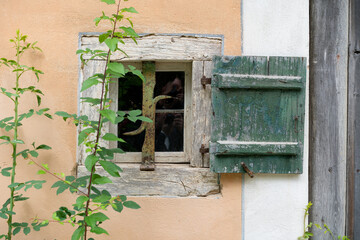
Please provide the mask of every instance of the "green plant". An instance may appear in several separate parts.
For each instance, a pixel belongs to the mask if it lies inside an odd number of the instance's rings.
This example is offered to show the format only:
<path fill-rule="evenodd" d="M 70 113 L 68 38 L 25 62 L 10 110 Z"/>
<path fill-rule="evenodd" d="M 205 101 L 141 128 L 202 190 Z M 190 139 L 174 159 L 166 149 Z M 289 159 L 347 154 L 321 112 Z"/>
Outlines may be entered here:
<path fill-rule="evenodd" d="M 306 223 L 307 216 L 309 216 L 309 211 L 312 205 L 312 202 L 309 202 L 306 207 L 305 209 L 304 220 L 304 234 L 300 237 L 297 239 L 300 240 L 308 239 L 313 236 L 313 233 L 310 232 L 310 230 L 314 224 L 318 229 L 323 230 L 324 230 L 324 234 L 325 234 L 329 233 L 333 240 L 336 240 L 336 238 L 330 229 L 325 223 L 323 227 L 322 227 L 318 224 L 310 222 L 307 226 Z M 346 236 L 338 236 L 337 239 L 342 240 L 351 240 Z"/>
<path fill-rule="evenodd" d="M 30 156 L 37 158 L 39 150 L 45 150 L 52 149 L 48 146 L 43 144 L 39 145 L 32 144 L 33 149 L 27 149 L 19 151 L 19 145 L 25 145 L 24 141 L 20 139 L 18 128 L 22 126 L 22 121 L 33 116 L 35 112 L 38 115 L 44 115 L 49 118 L 53 117 L 47 113 L 50 109 L 44 108 L 37 111 L 33 109 L 28 110 L 28 112 L 20 114 L 19 109 L 20 97 L 24 94 L 29 92 L 36 95 L 38 106 L 41 106 L 41 101 L 42 91 L 33 86 L 24 87 L 20 85 L 20 78 L 27 72 L 33 73 L 39 82 L 39 75 L 44 73 L 36 68 L 24 65 L 20 63 L 22 55 L 29 50 L 40 51 L 42 50 L 36 46 L 37 42 L 29 43 L 27 41 L 28 36 L 21 34 L 19 30 L 16 33 L 16 37 L 9 40 L 13 44 L 16 51 L 15 60 L 4 58 L 0 58 L 0 66 L 9 68 L 15 75 L 15 86 L 10 90 L 0 87 L 0 93 L 7 97 L 14 104 L 14 116 L 4 118 L 0 120 L 0 128 L 9 133 L 0 137 L 0 145 L 9 143 L 12 147 L 12 166 L 1 169 L 1 174 L 6 177 L 10 177 L 10 184 L 8 187 L 10 190 L 10 196 L 0 210 L 0 217 L 7 220 L 8 229 L 7 234 L 0 235 L 0 239 L 4 238 L 9 240 L 22 230 L 26 235 L 31 231 L 31 227 L 37 231 L 42 227 L 48 225 L 47 221 L 40 222 L 36 220 L 30 224 L 26 222 L 14 222 L 13 217 L 16 213 L 14 208 L 16 202 L 23 201 L 29 199 L 19 192 L 21 190 L 26 191 L 30 188 L 40 189 L 45 181 L 41 180 L 31 180 L 24 182 L 15 182 L 17 160 L 20 156 L 26 159 Z"/>
<path fill-rule="evenodd" d="M 76 227 L 71 239 L 74 240 L 82 239 L 87 240 L 89 232 L 97 234 L 109 234 L 106 230 L 99 226 L 104 222 L 109 219 L 104 213 L 110 205 L 116 212 L 121 212 L 124 207 L 135 209 L 141 208 L 138 204 L 132 201 L 127 200 L 127 196 L 112 196 L 108 191 L 104 190 L 100 191 L 96 186 L 111 183 L 111 179 L 107 176 L 102 176 L 96 172 L 97 168 L 103 168 L 111 177 L 120 177 L 121 168 L 111 161 L 114 157 L 114 153 L 123 153 L 122 149 L 116 148 L 109 149 L 101 145 L 101 139 L 108 141 L 124 141 L 111 133 L 101 133 L 104 123 L 118 124 L 126 118 L 133 122 L 138 120 L 143 121 L 152 121 L 142 116 L 140 110 L 134 110 L 127 113 L 120 111 L 114 111 L 110 109 L 111 100 L 108 95 L 109 91 L 109 85 L 112 79 L 125 77 L 126 73 L 130 72 L 145 81 L 144 77 L 141 72 L 132 66 L 124 67 L 124 65 L 118 62 L 110 62 L 111 56 L 115 51 L 120 51 L 126 56 L 125 52 L 119 48 L 118 44 L 125 44 L 123 38 L 131 38 L 135 43 L 138 36 L 133 28 L 133 24 L 130 18 L 125 16 L 126 13 L 138 13 L 133 7 L 127 8 L 120 8 L 121 0 L 118 0 L 116 13 L 108 17 L 103 11 L 102 16 L 95 18 L 95 24 L 97 25 L 102 21 L 107 21 L 111 24 L 112 28 L 99 36 L 99 42 L 107 45 L 109 51 L 86 49 L 81 49 L 77 51 L 80 56 L 83 67 L 92 59 L 100 59 L 106 62 L 106 66 L 101 73 L 97 73 L 87 79 L 82 83 L 81 91 L 85 91 L 97 85 L 101 85 L 101 95 L 96 98 L 81 98 L 83 102 L 91 105 L 98 113 L 98 119 L 94 121 L 85 115 L 79 116 L 75 114 L 71 114 L 61 111 L 55 113 L 66 121 L 70 119 L 77 126 L 81 126 L 82 131 L 78 134 L 78 145 L 83 144 L 86 149 L 87 156 L 85 160 L 85 166 L 89 173 L 87 176 L 77 178 L 73 176 L 64 176 L 64 174 L 54 174 L 47 168 L 38 164 L 41 169 L 42 173 L 49 173 L 55 176 L 59 179 L 52 187 L 57 189 L 57 195 L 68 189 L 71 193 L 75 192 L 81 194 L 77 198 L 72 210 L 64 206 L 60 207 L 53 215 L 53 219 L 61 223 L 68 223 Z M 115 4 L 115 0 L 100 0 L 108 4 Z M 129 26 L 117 26 L 121 21 L 126 21 Z"/>

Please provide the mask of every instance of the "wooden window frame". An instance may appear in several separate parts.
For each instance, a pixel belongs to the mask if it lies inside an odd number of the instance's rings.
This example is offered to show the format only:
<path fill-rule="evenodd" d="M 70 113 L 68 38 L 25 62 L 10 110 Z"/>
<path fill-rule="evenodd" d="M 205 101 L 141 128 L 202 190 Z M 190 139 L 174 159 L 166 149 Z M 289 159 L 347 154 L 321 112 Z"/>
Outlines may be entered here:
<path fill-rule="evenodd" d="M 126 44 L 120 47 L 130 56 L 126 57 L 118 52 L 111 57 L 110 61 L 120 61 L 124 63 L 140 63 L 144 61 L 155 61 L 160 70 L 169 69 L 175 70 L 180 65 L 189 66 L 187 72 L 191 72 L 191 84 L 186 85 L 186 91 L 192 95 L 188 97 L 189 101 L 184 110 L 188 118 L 183 121 L 190 123 L 184 130 L 187 141 L 184 141 L 184 156 L 179 156 L 179 153 L 157 153 L 156 168 L 153 172 L 139 171 L 139 157 L 135 156 L 126 163 L 120 163 L 122 157 L 116 155 L 115 162 L 124 170 L 120 178 L 113 178 L 113 184 L 109 184 L 106 189 L 115 194 L 124 194 L 130 196 L 156 196 L 189 197 L 202 197 L 220 193 L 219 175 L 209 171 L 209 153 L 201 154 L 199 150 L 201 146 L 208 147 L 210 138 L 211 112 L 211 86 L 203 86 L 200 81 L 203 76 L 210 78 L 212 73 L 212 60 L 213 56 L 222 54 L 223 46 L 223 36 L 217 35 L 196 35 L 190 34 L 186 35 L 166 34 L 144 34 L 137 40 L 138 44 L 134 44 L 131 39 L 125 39 Z M 106 45 L 98 42 L 98 34 L 90 33 L 81 33 L 79 41 L 80 48 L 85 48 L 106 50 Z M 81 66 L 79 80 L 80 87 L 83 81 L 104 67 L 105 62 L 98 59 L 93 59 L 85 66 Z M 83 147 L 79 146 L 77 150 L 78 176 L 82 176 L 87 172 L 83 162 L 85 155 Z M 86 114 L 95 117 L 97 113 L 79 101 L 79 114 Z M 79 97 L 96 95 L 99 90 L 95 87 L 86 91 L 79 93 Z M 108 125 L 104 126 L 104 132 L 117 132 L 117 126 Z M 117 85 L 110 87 L 110 97 L 117 96 Z M 100 144 L 111 147 L 117 147 L 105 141 Z M 112 108 L 116 110 L 117 106 L 113 104 Z M 169 158 L 176 158 L 175 163 Z M 101 167 L 97 171 L 102 172 Z M 80 126 L 78 132 L 82 131 Z"/>
<path fill-rule="evenodd" d="M 185 74 L 184 84 L 185 91 L 184 100 L 184 139 L 192 139 L 192 132 L 190 127 L 192 120 L 191 102 L 192 94 L 191 90 L 192 74 L 192 69 L 191 62 L 166 62 L 156 61 L 155 64 L 156 68 L 156 72 L 173 71 L 183 71 Z M 184 141 L 184 150 L 181 152 L 155 152 L 155 164 L 178 163 L 190 163 L 191 157 L 189 153 L 192 145 L 191 141 Z M 128 152 L 124 154 L 115 153 L 114 160 L 117 163 L 141 163 L 141 152 Z M 110 87 L 110 99 L 118 99 L 118 82 L 115 78 Z M 140 70 L 142 66 L 141 62 L 129 62 L 124 65 L 131 65 L 135 67 Z M 116 125 L 111 125 L 110 132 L 117 136 L 118 130 Z M 117 102 L 112 103 L 112 110 L 117 111 L 118 107 Z M 109 142 L 111 148 L 117 148 L 117 142 Z"/>

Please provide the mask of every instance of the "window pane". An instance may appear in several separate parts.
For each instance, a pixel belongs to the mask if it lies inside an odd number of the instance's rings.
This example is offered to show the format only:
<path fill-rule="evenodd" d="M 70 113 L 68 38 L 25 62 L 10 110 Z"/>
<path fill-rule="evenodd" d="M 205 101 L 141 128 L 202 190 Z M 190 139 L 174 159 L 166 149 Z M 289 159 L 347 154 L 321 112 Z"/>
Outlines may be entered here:
<path fill-rule="evenodd" d="M 159 101 L 157 105 L 157 111 L 155 119 L 155 151 L 172 152 L 183 151 L 184 131 L 184 72 L 156 72 L 156 85 L 154 91 L 154 96 L 163 95 L 173 96 L 173 99 L 167 99 Z M 118 102 L 119 110 L 125 111 L 137 109 L 142 109 L 142 80 L 132 74 L 127 74 L 125 78 L 119 79 L 119 97 Z M 118 147 L 128 152 L 141 152 L 145 136 L 145 131 L 135 136 L 129 136 L 123 135 L 123 133 L 133 131 L 140 127 L 141 123 L 140 121 L 134 123 L 126 119 L 118 125 L 118 136 L 126 141 L 126 143 L 118 143 Z"/>
<path fill-rule="evenodd" d="M 165 95 L 173 97 L 169 99 L 160 100 L 157 105 L 156 109 L 184 109 L 184 78 L 185 72 L 156 72 L 156 84 L 154 94 L 156 96 L 161 95 Z"/>
<path fill-rule="evenodd" d="M 118 97 L 118 109 L 124 111 L 139 109 L 141 110 L 142 108 L 142 80 L 137 76 L 131 73 L 127 73 L 125 78 L 120 78 L 119 80 Z"/>
<path fill-rule="evenodd" d="M 183 113 L 157 113 L 156 118 L 155 151 L 162 151 L 169 152 L 183 151 L 183 135 L 184 121 L 184 117 Z"/>

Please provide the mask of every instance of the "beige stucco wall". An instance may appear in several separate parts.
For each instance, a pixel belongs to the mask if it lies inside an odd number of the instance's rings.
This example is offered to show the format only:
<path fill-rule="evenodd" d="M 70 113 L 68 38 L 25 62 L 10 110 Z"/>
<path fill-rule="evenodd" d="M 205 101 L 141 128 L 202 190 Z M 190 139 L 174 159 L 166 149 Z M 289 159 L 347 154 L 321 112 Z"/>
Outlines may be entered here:
<path fill-rule="evenodd" d="M 41 79 L 40 83 L 36 83 L 34 77 L 27 75 L 24 85 L 37 85 L 46 95 L 43 100 L 43 107 L 49 107 L 54 112 L 60 110 L 77 113 L 78 73 L 78 60 L 75 52 L 78 46 L 78 32 L 100 32 L 106 30 L 105 26 L 95 27 L 92 20 L 103 11 L 111 13 L 115 10 L 113 6 L 108 6 L 98 0 L 64 0 L 60 1 L 48 0 L 1 0 L 0 14 L 2 21 L 0 28 L 0 57 L 11 58 L 13 53 L 8 39 L 14 36 L 17 28 L 29 35 L 31 41 L 38 41 L 43 53 L 30 53 L 25 56 L 24 62 L 35 66 L 45 72 Z M 222 197 L 198 199 L 180 198 L 133 198 L 143 207 L 139 210 L 124 210 L 122 214 L 108 213 L 112 220 L 106 227 L 111 236 L 97 239 L 221 239 L 241 239 L 241 175 L 229 174 L 221 176 Z M 130 1 L 125 4 L 134 7 L 141 13 L 134 16 L 135 27 L 138 33 L 184 33 L 223 34 L 225 38 L 224 53 L 230 55 L 239 55 L 241 51 L 240 0 L 184 0 L 180 1 L 158 0 L 147 0 L 145 1 Z M 37 116 L 24 122 L 25 126 L 21 129 L 20 134 L 29 145 L 34 141 L 52 146 L 54 150 L 41 153 L 39 162 L 47 162 L 53 171 L 71 173 L 76 163 L 76 128 L 58 118 L 51 121 Z M 26 221 L 35 216 L 47 219 L 51 218 L 51 214 L 60 206 L 71 206 L 75 199 L 75 195 L 63 194 L 56 197 L 55 191 L 49 188 L 56 180 L 49 176 L 36 176 L 36 167 L 27 165 L 22 159 L 19 164 L 18 181 L 24 181 L 35 178 L 45 178 L 48 182 L 41 191 L 29 190 L 26 195 L 31 196 L 30 200 L 16 205 L 16 220 Z M 55 222 L 40 232 L 33 233 L 26 238 L 20 233 L 15 239 L 70 239 L 72 230 L 71 226 L 61 226 Z M 0 167 L 10 166 L 10 147 L 0 145 Z M 13 108 L 5 97 L 0 96 L 0 119 L 11 114 Z M 0 68 L 0 86 L 10 89 L 14 76 Z M 21 108 L 23 112 L 35 106 L 36 102 L 34 96 L 27 95 L 22 98 Z M 1 204 L 7 197 L 8 178 L 0 177 Z M 6 231 L 5 221 L 0 219 L 0 232 Z"/>

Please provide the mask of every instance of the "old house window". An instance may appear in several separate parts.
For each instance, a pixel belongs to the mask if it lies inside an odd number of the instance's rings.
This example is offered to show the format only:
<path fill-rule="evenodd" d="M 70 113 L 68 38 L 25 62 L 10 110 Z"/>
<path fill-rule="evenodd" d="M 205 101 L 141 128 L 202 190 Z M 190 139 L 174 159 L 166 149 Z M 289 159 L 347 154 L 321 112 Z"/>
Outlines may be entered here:
<path fill-rule="evenodd" d="M 156 107 L 156 148 L 155 159 L 156 167 L 155 171 L 148 172 L 140 171 L 141 154 L 139 152 L 142 142 L 141 135 L 127 138 L 128 142 L 132 142 L 131 146 L 123 146 L 128 152 L 124 154 L 117 154 L 113 160 L 124 170 L 119 179 L 114 179 L 114 184 L 107 189 L 116 194 L 123 194 L 137 196 L 206 196 L 219 193 L 219 187 L 218 174 L 209 171 L 209 153 L 199 151 L 200 147 L 209 148 L 211 116 L 210 86 L 202 85 L 201 80 L 202 76 L 211 77 L 212 63 L 213 56 L 222 54 L 222 36 L 184 35 L 163 35 L 145 35 L 138 39 L 138 46 L 129 41 L 125 44 L 123 49 L 130 57 L 125 59 L 119 52 L 113 55 L 111 61 L 118 61 L 135 66 L 140 69 L 143 61 L 153 61 L 156 66 L 156 85 L 154 95 L 161 94 L 173 96 L 172 100 L 166 99 L 159 102 Z M 120 78 L 110 88 L 110 97 L 118 100 L 110 106 L 115 110 L 131 110 L 135 108 L 140 109 L 141 96 L 137 94 L 129 98 L 126 91 L 139 93 L 136 89 L 140 86 L 136 79 L 131 84 L 127 84 Z M 94 59 L 80 70 L 80 83 L 104 67 L 104 61 Z M 99 45 L 97 36 L 82 34 L 80 38 L 81 48 L 105 49 L 104 45 Z M 110 125 L 104 127 L 104 131 L 119 134 L 138 128 L 136 124 L 129 130 L 122 126 Z M 85 154 L 83 149 L 79 146 L 77 155 L 78 163 L 78 175 L 82 175 L 85 170 L 83 164 Z M 80 102 L 79 107 L 80 114 L 84 113 L 95 118 L 98 113 L 92 111 L 87 105 Z M 78 97 L 94 96 L 98 95 L 100 90 L 95 87 L 84 92 Z M 101 144 L 111 147 L 117 147 L 117 143 L 111 142 L 102 142 Z"/>

